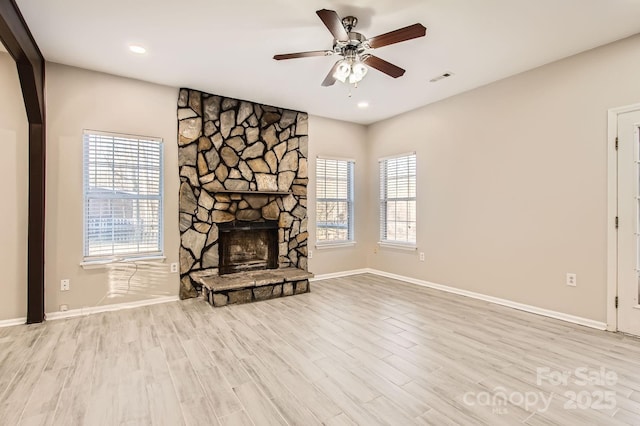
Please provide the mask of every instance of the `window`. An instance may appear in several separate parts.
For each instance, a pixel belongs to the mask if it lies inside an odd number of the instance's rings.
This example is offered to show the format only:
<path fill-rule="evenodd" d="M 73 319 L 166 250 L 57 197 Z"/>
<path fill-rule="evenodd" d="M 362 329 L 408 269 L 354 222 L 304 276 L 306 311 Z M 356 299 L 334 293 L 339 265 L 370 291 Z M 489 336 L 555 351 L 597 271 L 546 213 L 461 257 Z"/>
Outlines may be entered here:
<path fill-rule="evenodd" d="M 316 165 L 316 180 L 317 184 L 316 203 L 317 220 L 316 218 L 316 238 L 319 245 L 326 244 L 353 242 L 353 178 L 354 162 L 349 160 L 317 158 Z"/>
<path fill-rule="evenodd" d="M 416 245 L 416 159 L 415 152 L 407 155 L 383 159 L 379 161 L 380 171 L 380 237 L 382 243 L 386 243 L 406 245 Z"/>
<path fill-rule="evenodd" d="M 162 235 L 163 202 L 162 198 L 163 186 L 163 163 L 162 140 L 158 139 L 90 131 L 84 131 L 84 261 L 97 261 L 120 257 L 124 258 L 161 256 L 163 252 Z"/>

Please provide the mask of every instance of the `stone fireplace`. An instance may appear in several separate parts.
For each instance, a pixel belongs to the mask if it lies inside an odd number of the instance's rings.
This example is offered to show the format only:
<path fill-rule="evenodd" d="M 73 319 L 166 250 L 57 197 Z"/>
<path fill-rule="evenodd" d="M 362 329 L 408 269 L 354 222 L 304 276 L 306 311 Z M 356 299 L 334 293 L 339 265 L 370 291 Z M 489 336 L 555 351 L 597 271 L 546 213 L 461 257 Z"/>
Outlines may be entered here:
<path fill-rule="evenodd" d="M 307 250 L 307 187 L 308 181 L 307 166 L 308 144 L 306 113 L 213 95 L 189 89 L 180 89 L 178 101 L 178 131 L 180 187 L 179 197 L 181 245 L 180 249 L 181 299 L 204 295 L 214 306 L 258 300 L 308 291 Z"/>

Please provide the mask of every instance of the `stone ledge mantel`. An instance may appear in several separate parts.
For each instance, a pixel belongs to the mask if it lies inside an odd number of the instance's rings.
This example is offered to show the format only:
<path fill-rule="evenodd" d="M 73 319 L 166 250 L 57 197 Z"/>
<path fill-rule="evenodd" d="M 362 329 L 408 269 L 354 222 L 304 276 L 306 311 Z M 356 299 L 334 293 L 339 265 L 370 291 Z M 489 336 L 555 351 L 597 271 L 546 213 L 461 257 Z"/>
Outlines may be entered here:
<path fill-rule="evenodd" d="M 293 194 L 293 191 L 277 191 L 255 190 L 230 190 L 222 189 L 214 191 L 214 193 L 240 194 L 252 195 L 277 196 L 284 196 Z"/>

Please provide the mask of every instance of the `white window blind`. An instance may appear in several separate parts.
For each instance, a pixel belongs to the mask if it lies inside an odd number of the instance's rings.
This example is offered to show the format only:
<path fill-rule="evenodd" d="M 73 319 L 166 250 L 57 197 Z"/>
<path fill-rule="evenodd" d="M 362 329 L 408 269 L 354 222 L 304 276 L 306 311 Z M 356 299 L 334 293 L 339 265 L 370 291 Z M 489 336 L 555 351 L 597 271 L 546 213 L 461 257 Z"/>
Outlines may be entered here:
<path fill-rule="evenodd" d="M 318 243 L 336 243 L 353 241 L 354 237 L 353 222 L 353 180 L 354 162 L 347 160 L 317 158 L 316 165 L 316 238 Z"/>
<path fill-rule="evenodd" d="M 416 244 L 416 158 L 415 153 L 403 156 L 383 159 L 379 161 L 380 179 L 380 234 L 381 242 L 404 244 Z"/>
<path fill-rule="evenodd" d="M 100 260 L 118 257 L 135 257 L 160 256 L 163 252 L 163 199 L 163 157 L 162 140 L 158 139 L 90 131 L 84 131 L 84 261 Z"/>

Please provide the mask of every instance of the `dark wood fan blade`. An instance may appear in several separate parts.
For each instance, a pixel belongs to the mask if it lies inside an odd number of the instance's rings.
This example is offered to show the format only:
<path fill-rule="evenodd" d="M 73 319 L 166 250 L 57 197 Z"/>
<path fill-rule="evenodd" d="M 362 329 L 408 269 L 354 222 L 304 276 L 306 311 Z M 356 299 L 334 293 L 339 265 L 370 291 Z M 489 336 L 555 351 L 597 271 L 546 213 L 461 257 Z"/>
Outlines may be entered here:
<path fill-rule="evenodd" d="M 426 28 L 418 23 L 413 25 L 409 26 L 393 31 L 368 39 L 368 43 L 371 48 L 377 48 L 425 36 L 426 34 Z"/>
<path fill-rule="evenodd" d="M 349 41 L 349 37 L 343 25 L 341 20 L 336 12 L 332 10 L 323 9 L 316 11 L 316 15 L 317 14 L 336 40 L 341 41 Z"/>
<path fill-rule="evenodd" d="M 300 58 L 310 57 L 323 56 L 328 56 L 333 54 L 334 51 L 322 50 L 320 51 L 311 51 L 295 53 L 285 54 L 280 54 L 274 55 L 273 59 L 278 60 L 282 60 Z"/>
<path fill-rule="evenodd" d="M 333 76 L 340 62 L 340 60 L 334 64 L 334 65 L 322 83 L 322 86 L 329 87 L 327 86 L 332 86 L 336 81 L 336 80 Z"/>
<path fill-rule="evenodd" d="M 397 78 L 405 74 L 405 70 L 382 59 L 376 56 L 368 55 L 362 59 L 362 62 L 394 78 Z"/>

